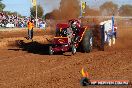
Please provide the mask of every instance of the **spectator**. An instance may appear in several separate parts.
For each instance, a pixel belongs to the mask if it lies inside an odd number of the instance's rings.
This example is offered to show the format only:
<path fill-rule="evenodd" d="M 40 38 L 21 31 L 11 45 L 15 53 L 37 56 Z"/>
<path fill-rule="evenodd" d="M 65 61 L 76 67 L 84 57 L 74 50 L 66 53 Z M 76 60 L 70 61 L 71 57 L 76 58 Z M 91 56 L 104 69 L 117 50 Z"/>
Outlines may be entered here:
<path fill-rule="evenodd" d="M 27 25 L 28 25 L 28 39 L 32 40 L 33 36 L 33 32 L 34 24 L 32 20 L 30 20 Z"/>

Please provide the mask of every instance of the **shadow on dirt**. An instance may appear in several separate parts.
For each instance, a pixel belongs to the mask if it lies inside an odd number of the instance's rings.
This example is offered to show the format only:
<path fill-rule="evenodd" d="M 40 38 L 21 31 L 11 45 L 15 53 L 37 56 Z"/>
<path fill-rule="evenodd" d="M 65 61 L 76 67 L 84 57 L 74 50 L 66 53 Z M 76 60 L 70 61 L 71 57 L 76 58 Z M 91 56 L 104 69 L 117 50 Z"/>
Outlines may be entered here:
<path fill-rule="evenodd" d="M 35 41 L 26 43 L 22 40 L 18 40 L 14 42 L 16 43 L 9 46 L 17 47 L 17 49 L 12 48 L 14 49 L 7 49 L 9 50 L 18 51 L 22 50 L 20 51 L 28 51 L 26 52 L 35 54 L 44 55 L 49 55 L 49 48 L 50 44 L 43 44 Z M 63 55 L 63 53 L 61 52 L 57 52 L 59 53 L 54 53 L 54 55 Z"/>
<path fill-rule="evenodd" d="M 31 53 L 43 55 L 49 55 L 49 44 L 42 44 L 35 41 L 26 43 L 22 40 L 17 40 L 15 44 L 15 46 L 19 48 L 20 49 L 7 49 L 9 50 L 20 51 L 18 50 L 27 51 L 29 53 Z"/>

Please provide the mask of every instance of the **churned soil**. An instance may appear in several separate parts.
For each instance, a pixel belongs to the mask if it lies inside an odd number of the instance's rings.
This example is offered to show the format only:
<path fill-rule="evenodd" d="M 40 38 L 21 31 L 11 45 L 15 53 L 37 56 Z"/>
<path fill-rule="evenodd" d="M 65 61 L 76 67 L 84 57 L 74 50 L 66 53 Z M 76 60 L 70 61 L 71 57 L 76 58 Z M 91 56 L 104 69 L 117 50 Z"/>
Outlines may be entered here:
<path fill-rule="evenodd" d="M 27 41 L 24 37 L 28 36 L 27 35 L 27 30 L 13 31 L 0 31 L 0 84 L 0 88 L 81 88 L 80 81 L 82 76 L 81 73 L 81 69 L 84 68 L 89 74 L 89 78 L 92 80 L 128 80 L 132 81 L 132 28 L 118 28 L 118 32 L 117 37 L 116 44 L 111 47 L 106 46 L 104 51 L 93 50 L 91 53 L 86 53 L 78 52 L 74 55 L 71 54 L 71 52 L 67 52 L 62 55 L 61 54 L 53 55 L 48 55 L 48 43 L 46 39 L 47 38 L 51 39 L 53 37 L 52 33 L 48 31 L 36 30 L 35 33 L 34 41 L 33 42 Z M 128 86 L 90 86 L 87 88 L 132 88 L 131 84 Z M 11 44 L 8 42 L 12 42 L 15 41 L 15 44 Z M 5 45 L 4 44 L 8 43 L 9 44 Z"/>

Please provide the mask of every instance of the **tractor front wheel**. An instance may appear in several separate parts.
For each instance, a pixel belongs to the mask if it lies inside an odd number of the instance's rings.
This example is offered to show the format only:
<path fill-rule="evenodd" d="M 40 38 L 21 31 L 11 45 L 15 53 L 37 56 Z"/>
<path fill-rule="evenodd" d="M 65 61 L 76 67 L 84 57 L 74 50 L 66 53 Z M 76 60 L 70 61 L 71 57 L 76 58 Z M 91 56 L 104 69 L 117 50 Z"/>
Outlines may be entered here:
<path fill-rule="evenodd" d="M 53 55 L 53 51 L 52 46 L 49 46 L 49 55 Z"/>
<path fill-rule="evenodd" d="M 72 45 L 72 53 L 73 55 L 76 54 L 76 50 L 77 52 L 75 45 Z"/>

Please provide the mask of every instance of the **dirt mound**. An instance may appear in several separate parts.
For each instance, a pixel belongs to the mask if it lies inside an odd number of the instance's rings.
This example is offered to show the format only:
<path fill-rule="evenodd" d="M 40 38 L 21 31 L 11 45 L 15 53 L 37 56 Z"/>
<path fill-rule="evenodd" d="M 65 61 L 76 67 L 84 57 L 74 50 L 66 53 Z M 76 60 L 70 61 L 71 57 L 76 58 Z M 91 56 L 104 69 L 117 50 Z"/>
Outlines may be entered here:
<path fill-rule="evenodd" d="M 18 47 L 20 45 L 20 41 L 22 41 L 26 43 L 28 43 L 33 42 L 30 40 L 28 40 L 24 37 L 19 37 L 15 38 L 16 37 L 12 38 L 2 38 L 0 41 L 0 48 L 4 47 L 2 48 L 7 47 Z M 49 40 L 48 42 L 47 39 L 51 40 L 53 37 L 53 35 L 47 35 L 43 36 L 35 36 L 33 37 L 33 41 L 35 41 L 36 41 L 41 44 L 49 44 Z"/>
<path fill-rule="evenodd" d="M 2 31 L 0 31 L 0 48 L 4 47 L 13 46 L 11 47 L 16 46 L 17 46 L 18 42 L 17 41 L 23 40 L 25 42 L 30 42 L 32 41 L 28 41 L 25 37 L 27 37 L 27 29 L 25 28 L 26 29 L 22 29 L 18 28 L 20 29 L 16 29 L 12 28 L 14 29 L 2 29 Z M 45 43 L 43 44 L 48 43 L 47 39 L 45 38 L 52 39 L 54 35 L 54 31 L 56 30 L 53 30 L 49 27 L 47 27 L 46 30 L 38 29 L 34 29 L 34 35 L 33 40 L 38 42 L 41 43 Z"/>

